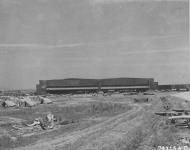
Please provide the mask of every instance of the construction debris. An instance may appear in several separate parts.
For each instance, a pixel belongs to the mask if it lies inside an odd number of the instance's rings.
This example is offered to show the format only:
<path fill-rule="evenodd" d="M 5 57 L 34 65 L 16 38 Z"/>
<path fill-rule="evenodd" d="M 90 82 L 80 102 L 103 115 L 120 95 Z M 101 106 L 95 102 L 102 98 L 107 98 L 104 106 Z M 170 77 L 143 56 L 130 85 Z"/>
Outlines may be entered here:
<path fill-rule="evenodd" d="M 38 125 L 44 130 L 49 129 L 53 129 L 55 125 L 54 121 L 56 121 L 55 117 L 52 113 L 48 113 L 46 117 L 44 119 L 40 117 L 35 119 L 33 123 L 31 124 L 26 125 L 29 127 L 33 127 Z"/>
<path fill-rule="evenodd" d="M 160 97 L 160 99 L 162 103 L 164 109 L 166 110 L 170 110 L 172 107 L 172 106 L 169 100 L 169 97 Z"/>
<path fill-rule="evenodd" d="M 41 104 L 48 104 L 52 103 L 52 100 L 48 98 L 45 98 L 41 96 L 21 96 L 23 97 L 19 96 L 21 97 L 7 96 L 1 96 L 0 98 L 1 106 L 6 107 L 31 107 Z"/>
<path fill-rule="evenodd" d="M 172 111 L 170 112 L 155 112 L 156 115 L 163 116 L 177 116 L 181 115 L 177 112 Z"/>
<path fill-rule="evenodd" d="M 52 103 L 52 100 L 51 100 L 47 98 L 39 96 L 41 97 L 39 97 L 41 101 L 41 104 L 48 104 Z"/>
<path fill-rule="evenodd" d="M 17 106 L 16 103 L 10 100 L 7 100 L 3 102 L 2 105 L 4 107 L 13 107 Z"/>
<path fill-rule="evenodd" d="M 142 94 L 147 95 L 156 95 L 152 92 L 145 92 Z"/>

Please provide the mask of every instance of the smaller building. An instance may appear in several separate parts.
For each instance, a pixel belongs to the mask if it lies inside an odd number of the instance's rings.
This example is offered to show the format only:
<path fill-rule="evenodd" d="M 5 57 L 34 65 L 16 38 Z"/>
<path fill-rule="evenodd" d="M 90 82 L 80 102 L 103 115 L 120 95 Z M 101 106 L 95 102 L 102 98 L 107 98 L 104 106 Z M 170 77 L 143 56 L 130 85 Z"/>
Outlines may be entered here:
<path fill-rule="evenodd" d="M 178 91 L 189 91 L 190 89 L 190 84 L 168 84 L 166 85 L 159 85 L 158 88 L 160 90 L 170 90 L 173 91 L 171 90 Z"/>

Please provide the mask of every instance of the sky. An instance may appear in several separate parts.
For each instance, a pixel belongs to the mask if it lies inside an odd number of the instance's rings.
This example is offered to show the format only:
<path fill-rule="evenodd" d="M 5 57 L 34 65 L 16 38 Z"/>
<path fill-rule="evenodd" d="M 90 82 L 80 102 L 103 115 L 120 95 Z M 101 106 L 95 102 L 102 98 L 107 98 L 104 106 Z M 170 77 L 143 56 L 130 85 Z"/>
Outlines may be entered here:
<path fill-rule="evenodd" d="M 152 77 L 161 84 L 171 84 L 190 83 L 190 60 L 189 37 L 189 0 L 0 0 L 0 89 L 34 89 L 39 80 L 71 78 L 101 78 L 124 77 Z"/>

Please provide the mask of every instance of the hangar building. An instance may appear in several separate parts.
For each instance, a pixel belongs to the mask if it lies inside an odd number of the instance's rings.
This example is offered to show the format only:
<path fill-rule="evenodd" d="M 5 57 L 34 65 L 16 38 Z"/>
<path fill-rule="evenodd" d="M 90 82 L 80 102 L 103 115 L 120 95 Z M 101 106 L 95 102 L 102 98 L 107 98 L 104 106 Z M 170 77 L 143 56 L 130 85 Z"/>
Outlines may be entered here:
<path fill-rule="evenodd" d="M 40 80 L 38 85 L 36 85 L 36 90 L 37 94 L 48 94 L 46 93 L 55 94 L 62 94 L 81 93 L 91 93 L 101 91 L 106 92 L 110 90 L 119 91 L 135 90 L 138 91 L 145 91 L 149 89 L 153 89 L 155 85 L 154 79 L 152 78 L 119 78 L 99 79 L 89 79 L 71 78 L 67 78 L 69 79 L 65 79 L 45 80 Z"/>

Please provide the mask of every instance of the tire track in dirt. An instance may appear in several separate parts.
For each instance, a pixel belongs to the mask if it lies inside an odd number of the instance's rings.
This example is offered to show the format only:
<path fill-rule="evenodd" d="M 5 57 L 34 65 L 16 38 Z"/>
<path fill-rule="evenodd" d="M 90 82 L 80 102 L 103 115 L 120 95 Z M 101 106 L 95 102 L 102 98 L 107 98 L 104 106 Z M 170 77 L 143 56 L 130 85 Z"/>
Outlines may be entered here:
<path fill-rule="evenodd" d="M 39 141 L 33 145 L 30 145 L 23 147 L 16 148 L 15 150 L 32 150 L 36 149 L 45 150 L 52 150 L 57 149 L 55 150 L 62 149 L 60 150 L 67 149 L 80 149 L 81 144 L 87 144 L 86 141 L 90 141 L 104 134 L 109 133 L 110 130 L 112 130 L 121 124 L 127 122 L 129 122 L 133 119 L 132 115 L 134 115 L 142 110 L 142 107 L 139 105 L 133 104 L 132 107 L 133 107 L 132 110 L 126 112 L 118 115 L 107 120 L 94 126 L 90 127 L 80 131 L 77 131 L 69 133 L 64 133 L 64 134 L 53 139 L 44 139 Z M 129 118 L 132 117 L 131 119 Z"/>

